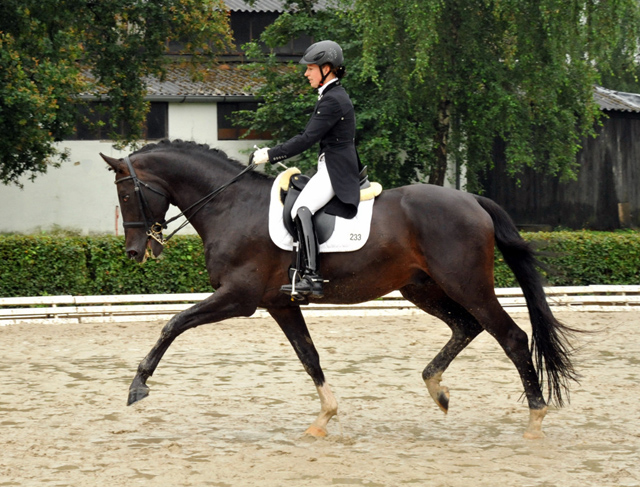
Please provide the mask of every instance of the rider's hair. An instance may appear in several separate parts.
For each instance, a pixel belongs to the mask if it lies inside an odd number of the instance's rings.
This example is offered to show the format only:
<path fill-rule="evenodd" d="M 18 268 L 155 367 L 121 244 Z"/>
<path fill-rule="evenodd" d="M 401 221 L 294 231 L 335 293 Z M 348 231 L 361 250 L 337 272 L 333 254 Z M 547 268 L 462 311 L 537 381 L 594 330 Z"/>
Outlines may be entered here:
<path fill-rule="evenodd" d="M 335 68 L 332 68 L 332 70 L 338 79 L 342 79 L 345 75 L 346 74 L 346 70 L 344 66 L 339 66 Z"/>
<path fill-rule="evenodd" d="M 338 79 L 342 79 L 345 75 L 346 73 L 346 69 L 343 65 L 336 67 L 334 66 L 330 63 L 326 63 L 322 66 L 321 70 L 322 72 L 322 68 L 327 65 L 331 68 L 329 72 L 329 73 L 333 73 Z"/>

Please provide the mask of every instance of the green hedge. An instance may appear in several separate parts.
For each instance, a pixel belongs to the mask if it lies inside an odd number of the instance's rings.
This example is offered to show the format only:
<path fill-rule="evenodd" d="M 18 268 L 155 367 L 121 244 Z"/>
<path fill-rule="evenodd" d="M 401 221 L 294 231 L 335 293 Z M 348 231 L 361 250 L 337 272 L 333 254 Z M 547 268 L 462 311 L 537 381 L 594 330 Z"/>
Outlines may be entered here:
<path fill-rule="evenodd" d="M 140 294 L 191 292 L 212 292 L 205 267 L 202 241 L 196 236 L 177 236 L 167 244 L 159 259 L 150 259 L 143 265 L 137 264 L 126 257 L 124 251 L 124 237 L 88 237 L 16 236 L 0 236 L 0 296 L 26 296 L 70 294 L 75 295 Z"/>
<path fill-rule="evenodd" d="M 82 294 L 149 294 L 207 292 L 212 292 L 205 266 L 203 246 L 199 236 L 180 236 L 168 241 L 159 259 L 149 259 L 142 265 L 127 258 L 124 252 L 124 237 L 95 237 L 87 238 L 87 260 L 88 274 L 91 278 L 90 286 Z"/>
<path fill-rule="evenodd" d="M 607 285 L 640 285 L 640 233 L 635 231 L 613 232 L 571 231 L 559 231 L 556 232 L 523 233 L 523 237 L 534 244 L 540 254 L 540 259 L 546 267 L 542 272 L 548 284 L 555 286 L 580 286 L 596 284 Z M 500 254 L 496 252 L 495 282 L 497 287 L 510 287 L 516 285 L 515 279 L 508 268 L 504 263 Z"/>
<path fill-rule="evenodd" d="M 78 295 L 135 294 L 193 292 L 211 292 L 204 263 L 203 247 L 199 237 L 190 235 L 176 237 L 167 244 L 161 258 L 148 260 L 143 266 L 125 258 L 123 238 L 106 236 L 95 237 L 55 236 L 48 235 L 34 236 L 0 235 L 0 296 Z M 525 239 L 534 242 L 543 255 L 541 259 L 550 269 L 543 272 L 549 284 L 558 286 L 600 284 L 640 284 L 640 233 L 635 231 L 615 232 L 562 231 L 546 233 L 522 233 Z M 497 287 L 517 286 L 512 274 L 503 262 L 500 253 L 496 252 L 495 282 Z"/>
<path fill-rule="evenodd" d="M 89 281 L 88 276 L 88 267 L 86 262 L 87 248 L 86 239 L 77 237 L 63 238 L 48 236 L 0 236 L 0 297 L 70 294 L 78 294 L 84 289 Z"/>

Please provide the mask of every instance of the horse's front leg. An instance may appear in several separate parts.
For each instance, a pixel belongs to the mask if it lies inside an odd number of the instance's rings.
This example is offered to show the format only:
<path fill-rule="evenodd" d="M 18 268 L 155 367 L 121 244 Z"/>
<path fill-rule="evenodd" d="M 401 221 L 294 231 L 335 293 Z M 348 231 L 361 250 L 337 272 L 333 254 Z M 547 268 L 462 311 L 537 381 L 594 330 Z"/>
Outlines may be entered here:
<path fill-rule="evenodd" d="M 331 418 L 337 414 L 338 407 L 337 402 L 327 383 L 320 365 L 319 356 L 311 338 L 303 316 L 299 307 L 281 308 L 267 309 L 279 325 L 291 344 L 305 369 L 314 381 L 320 398 L 321 410 L 318 416 L 305 433 L 317 437 L 324 437 L 327 433 L 327 425 Z"/>
<path fill-rule="evenodd" d="M 149 388 L 146 383 L 147 379 L 152 376 L 163 356 L 173 341 L 181 334 L 189 329 L 208 323 L 212 323 L 235 317 L 250 316 L 254 313 L 257 307 L 257 299 L 252 299 L 252 294 L 243 290 L 228 290 L 220 289 L 206 299 L 179 313 L 166 323 L 158 340 L 147 356 L 140 363 L 135 377 L 129 389 L 128 406 L 148 396 Z"/>

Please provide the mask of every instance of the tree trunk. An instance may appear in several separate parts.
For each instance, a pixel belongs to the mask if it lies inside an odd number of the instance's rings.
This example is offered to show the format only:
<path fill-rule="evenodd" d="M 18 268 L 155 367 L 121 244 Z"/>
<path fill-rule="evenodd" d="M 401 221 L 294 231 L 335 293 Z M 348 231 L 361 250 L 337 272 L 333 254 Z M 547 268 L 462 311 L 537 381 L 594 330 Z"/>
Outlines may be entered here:
<path fill-rule="evenodd" d="M 438 118 L 436 124 L 436 131 L 434 137 L 434 142 L 435 158 L 429 173 L 429 183 L 436 185 L 443 186 L 444 184 L 447 168 L 447 163 L 448 141 L 450 126 L 450 101 L 444 100 L 440 102 L 438 109 Z"/>

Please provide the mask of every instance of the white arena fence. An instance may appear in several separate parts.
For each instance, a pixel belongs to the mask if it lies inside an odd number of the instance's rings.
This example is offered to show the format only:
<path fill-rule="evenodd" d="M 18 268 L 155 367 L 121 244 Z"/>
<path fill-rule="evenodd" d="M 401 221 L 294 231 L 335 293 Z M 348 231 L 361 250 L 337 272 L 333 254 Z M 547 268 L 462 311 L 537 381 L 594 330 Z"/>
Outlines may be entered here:
<path fill-rule="evenodd" d="M 130 321 L 166 321 L 174 315 L 207 297 L 210 293 L 185 294 L 116 295 L 98 296 L 49 296 L 0 298 L 0 326 L 27 322 L 56 323 L 118 322 Z M 545 288 L 552 309 L 588 311 L 624 311 L 640 309 L 640 285 L 593 285 L 570 287 L 549 287 Z M 354 305 L 313 304 L 303 307 L 305 316 L 369 316 L 422 314 L 423 312 L 396 291 L 376 300 Z M 526 304 L 520 288 L 497 288 L 496 294 L 503 307 L 509 312 L 527 312 Z M 268 317 L 268 312 L 260 309 L 251 317 Z"/>

